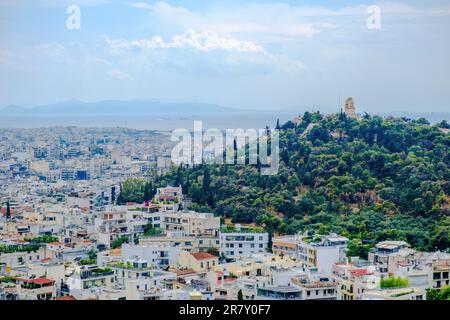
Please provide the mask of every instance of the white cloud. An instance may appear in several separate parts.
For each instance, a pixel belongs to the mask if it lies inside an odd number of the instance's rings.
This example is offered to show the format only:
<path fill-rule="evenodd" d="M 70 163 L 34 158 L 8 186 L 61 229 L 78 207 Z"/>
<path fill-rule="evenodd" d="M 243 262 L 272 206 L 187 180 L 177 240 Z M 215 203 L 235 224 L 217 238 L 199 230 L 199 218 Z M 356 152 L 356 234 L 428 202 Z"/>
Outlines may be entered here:
<path fill-rule="evenodd" d="M 146 2 L 137 2 L 129 5 L 138 9 L 149 10 L 152 14 L 152 19 L 159 19 L 170 28 L 177 26 L 183 29 L 194 29 L 200 31 L 212 31 L 222 34 L 235 34 L 239 33 L 252 34 L 267 42 L 283 39 L 307 37 L 311 37 L 327 29 L 335 29 L 340 27 L 340 21 L 347 21 L 356 18 L 364 18 L 368 16 L 366 11 L 369 4 L 362 4 L 332 9 L 320 6 L 308 6 L 292 5 L 284 3 L 257 3 L 227 6 L 214 6 L 202 12 L 192 10 L 179 6 L 173 6 L 166 2 L 159 1 L 151 4 Z M 374 4 L 381 6 L 383 15 L 401 17 L 405 15 L 421 18 L 429 16 L 450 15 L 450 7 L 415 7 L 408 4 L 393 2 L 379 2 Z"/>
<path fill-rule="evenodd" d="M 81 6 L 94 6 L 103 5 L 111 3 L 109 0 L 75 0 L 77 1 L 71 0 L 0 0 L 0 6 L 30 6 L 53 7 L 66 7 L 72 4 L 75 4 Z"/>
<path fill-rule="evenodd" d="M 244 33 L 264 34 L 297 37 L 310 37 L 319 31 L 314 25 L 298 19 L 290 13 L 291 7 L 283 4 L 269 4 L 271 5 L 258 4 L 228 8 L 224 7 L 203 13 L 194 12 L 184 7 L 176 7 L 162 1 L 151 4 L 142 2 L 132 3 L 131 6 L 136 8 L 149 10 L 159 18 L 172 26 L 179 26 L 185 29 L 193 29 L 201 31 L 213 31 L 221 34 Z"/>
<path fill-rule="evenodd" d="M 65 46 L 61 44 L 56 42 L 50 42 L 48 43 L 43 43 L 36 46 L 36 49 L 41 53 L 47 56 L 54 57 L 60 56 L 65 50 Z"/>
<path fill-rule="evenodd" d="M 263 47 L 253 42 L 239 40 L 235 38 L 223 36 L 213 32 L 197 32 L 193 30 L 189 30 L 179 35 L 174 35 L 169 42 L 158 35 L 148 39 L 128 40 L 123 38 L 112 39 L 105 35 L 103 37 L 112 53 L 120 56 L 123 60 L 118 60 L 128 65 L 139 61 L 142 66 L 157 68 L 164 65 L 170 69 L 190 73 L 208 73 L 235 74 L 276 71 L 286 73 L 296 73 L 304 71 L 305 67 L 302 62 L 291 59 L 286 55 L 270 53 Z M 169 50 L 168 55 L 161 55 L 159 50 Z M 200 57 L 196 52 L 203 54 L 207 56 Z"/>
<path fill-rule="evenodd" d="M 264 53 L 265 49 L 261 46 L 251 41 L 242 41 L 232 37 L 224 37 L 215 32 L 197 32 L 194 30 L 187 30 L 185 33 L 173 36 L 170 42 L 166 42 L 159 36 L 155 36 L 149 39 L 130 40 L 122 39 L 111 39 L 106 36 L 103 37 L 113 52 L 118 52 L 122 50 L 142 49 L 143 50 L 166 49 L 177 49 L 188 48 L 204 52 L 218 50 L 243 52 Z"/>
<path fill-rule="evenodd" d="M 124 72 L 119 69 L 112 69 L 107 72 L 107 75 L 113 78 L 120 80 L 132 80 L 132 77 L 128 74 Z"/>
<path fill-rule="evenodd" d="M 23 56 L 24 56 L 23 52 L 14 52 L 9 50 L 11 49 L 1 48 L 0 46 L 0 68 L 6 68 L 16 70 L 22 70 L 27 69 L 24 67 Z"/>

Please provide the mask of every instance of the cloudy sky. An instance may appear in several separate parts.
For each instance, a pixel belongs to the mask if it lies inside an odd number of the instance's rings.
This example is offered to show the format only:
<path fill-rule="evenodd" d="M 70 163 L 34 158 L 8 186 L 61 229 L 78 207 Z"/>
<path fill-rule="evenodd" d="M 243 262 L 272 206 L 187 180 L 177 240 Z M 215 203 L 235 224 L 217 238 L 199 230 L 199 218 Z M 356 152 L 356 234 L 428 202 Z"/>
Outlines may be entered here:
<path fill-rule="evenodd" d="M 286 1 L 254 0 L 137 1 L 129 0 L 0 0 L 0 107 L 12 104 L 30 106 L 57 102 L 73 98 L 88 101 L 112 99 L 139 99 L 217 103 L 229 107 L 274 110 L 312 108 L 330 111 L 338 107 L 339 97 L 353 96 L 360 108 L 370 112 L 395 110 L 424 111 L 450 111 L 450 0 L 341 1 L 331 0 Z M 78 4 L 81 12 L 80 29 L 67 29 L 67 6 L 73 3 Z M 371 29 L 366 26 L 370 16 L 366 10 L 373 4 L 381 8 L 381 29 Z"/>

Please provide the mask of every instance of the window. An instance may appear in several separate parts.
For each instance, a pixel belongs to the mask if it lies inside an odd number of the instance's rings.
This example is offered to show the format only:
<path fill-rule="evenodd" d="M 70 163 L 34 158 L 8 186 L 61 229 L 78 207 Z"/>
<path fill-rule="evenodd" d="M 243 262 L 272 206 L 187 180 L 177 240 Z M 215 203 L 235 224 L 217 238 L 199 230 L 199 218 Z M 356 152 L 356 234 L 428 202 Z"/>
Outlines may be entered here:
<path fill-rule="evenodd" d="M 435 279 L 441 279 L 441 275 L 440 272 L 435 272 L 433 275 L 433 279 L 437 280 Z"/>

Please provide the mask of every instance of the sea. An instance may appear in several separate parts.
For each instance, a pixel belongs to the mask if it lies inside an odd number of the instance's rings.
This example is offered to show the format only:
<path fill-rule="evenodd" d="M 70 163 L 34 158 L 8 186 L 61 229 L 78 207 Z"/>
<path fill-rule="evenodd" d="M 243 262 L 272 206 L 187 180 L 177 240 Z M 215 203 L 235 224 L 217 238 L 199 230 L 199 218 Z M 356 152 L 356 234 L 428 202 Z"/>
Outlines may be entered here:
<path fill-rule="evenodd" d="M 82 116 L 78 115 L 74 116 L 66 115 L 22 115 L 18 116 L 6 115 L 0 115 L 0 128 L 33 128 L 56 127 L 85 127 L 108 128 L 114 127 L 129 128 L 143 130 L 172 131 L 176 129 L 184 129 L 193 130 L 195 121 L 201 121 L 203 129 L 217 129 L 221 130 L 230 129 L 262 129 L 269 125 L 270 129 L 275 127 L 278 119 L 282 123 L 293 119 L 301 113 L 291 112 L 264 112 L 247 112 L 183 116 L 166 114 L 162 115 L 152 114 L 139 115 L 135 114 L 110 115 L 104 114 L 99 114 Z"/>

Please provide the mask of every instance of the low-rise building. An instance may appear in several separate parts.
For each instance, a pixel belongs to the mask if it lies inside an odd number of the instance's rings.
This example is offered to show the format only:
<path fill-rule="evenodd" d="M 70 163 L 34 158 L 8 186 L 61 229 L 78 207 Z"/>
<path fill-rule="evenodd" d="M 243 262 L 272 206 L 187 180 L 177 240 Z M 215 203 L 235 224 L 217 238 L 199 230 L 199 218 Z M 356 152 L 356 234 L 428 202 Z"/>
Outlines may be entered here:
<path fill-rule="evenodd" d="M 388 275 L 388 273 L 394 273 L 396 270 L 397 263 L 407 261 L 408 257 L 414 254 L 414 250 L 410 248 L 409 244 L 403 241 L 384 241 L 376 244 L 374 249 L 369 252 L 368 257 L 368 261 L 376 267 L 376 271 L 383 275 Z"/>
<path fill-rule="evenodd" d="M 224 257 L 228 261 L 237 261 L 235 260 L 251 256 L 252 254 L 266 252 L 268 247 L 268 240 L 269 236 L 268 233 L 260 229 L 242 228 L 238 225 L 234 228 L 223 228 L 219 234 L 220 250 L 220 255 Z"/>
<path fill-rule="evenodd" d="M 18 293 L 21 299 L 32 300 L 50 300 L 56 296 L 56 289 L 55 280 L 44 278 L 34 278 L 30 279 L 26 278 L 17 278 L 16 281 L 18 285 Z"/>
<path fill-rule="evenodd" d="M 380 289 L 367 290 L 362 296 L 362 300 L 426 300 L 426 291 L 423 289 L 407 287 L 407 288 Z"/>
<path fill-rule="evenodd" d="M 434 288 L 439 289 L 450 284 L 450 258 L 436 258 L 431 261 L 430 283 L 430 287 Z"/>
<path fill-rule="evenodd" d="M 204 252 L 190 253 L 185 251 L 181 251 L 178 258 L 178 267 L 183 268 L 192 269 L 197 272 L 204 272 L 210 270 L 219 264 L 219 258 L 211 254 Z"/>
<path fill-rule="evenodd" d="M 179 254 L 181 250 L 179 247 L 175 247 L 168 245 L 137 245 L 124 244 L 122 247 L 122 255 L 124 260 L 128 260 L 133 259 L 137 257 L 146 261 L 154 268 L 166 268 L 172 265 L 176 265 L 178 258 Z"/>
<path fill-rule="evenodd" d="M 70 290 L 82 290 L 94 287 L 101 287 L 112 288 L 114 281 L 114 271 L 110 268 L 100 268 L 91 264 L 86 266 L 77 266 L 74 271 L 73 274 L 68 277 L 67 281 L 67 285 Z"/>
<path fill-rule="evenodd" d="M 161 225 L 163 229 L 167 232 L 176 231 L 183 231 L 186 235 L 191 236 L 217 236 L 220 228 L 220 217 L 216 217 L 211 213 L 200 213 L 192 211 L 185 212 L 184 210 L 179 212 L 173 212 L 165 213 L 162 217 L 162 221 Z"/>
<path fill-rule="evenodd" d="M 297 258 L 302 262 L 304 267 L 311 268 L 316 268 L 321 272 L 331 274 L 332 268 L 335 263 L 341 262 L 345 261 L 348 238 L 342 237 L 333 234 L 331 235 L 316 235 L 312 236 L 304 235 L 278 237 L 273 239 L 273 249 L 274 253 L 292 256 Z"/>

